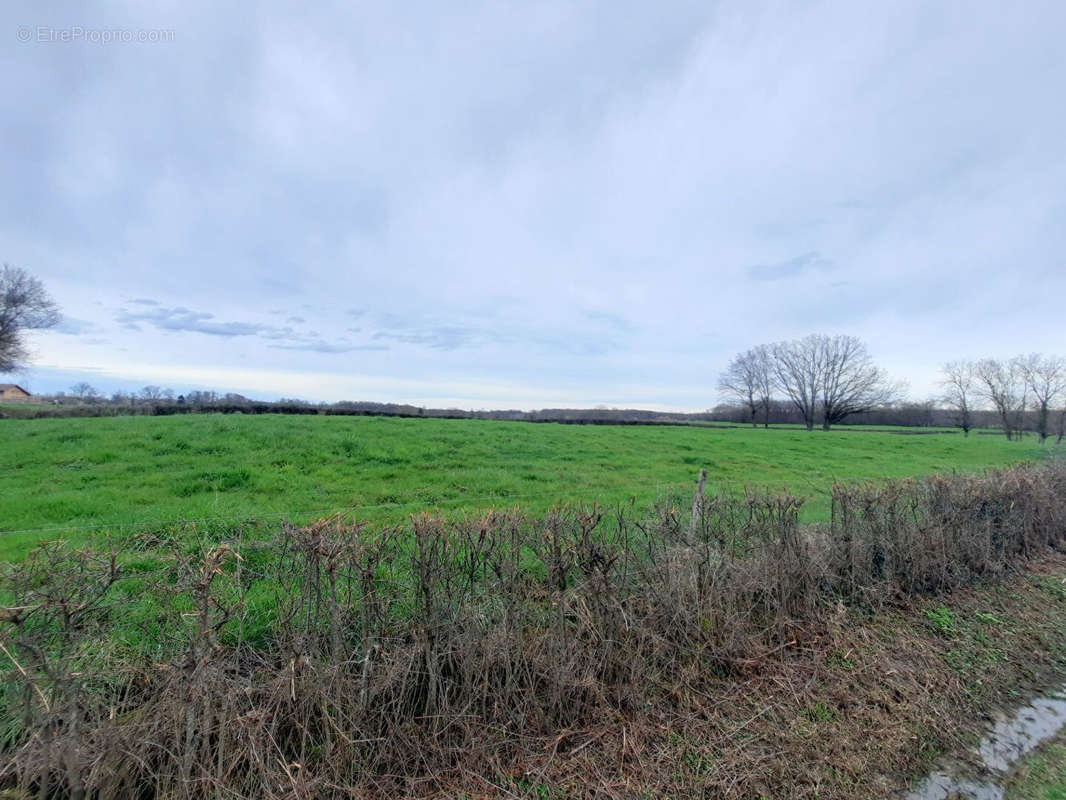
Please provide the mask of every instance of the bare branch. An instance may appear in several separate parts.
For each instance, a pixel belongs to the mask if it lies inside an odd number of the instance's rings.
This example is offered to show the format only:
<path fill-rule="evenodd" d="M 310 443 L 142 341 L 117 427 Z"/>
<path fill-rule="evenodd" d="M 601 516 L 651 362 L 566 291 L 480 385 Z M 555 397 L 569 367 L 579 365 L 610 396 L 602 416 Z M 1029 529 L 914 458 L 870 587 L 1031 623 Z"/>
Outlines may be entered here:
<path fill-rule="evenodd" d="M 1000 418 L 1004 433 L 1009 440 L 1022 435 L 1022 425 L 1028 398 L 1028 388 L 1018 358 L 1006 362 L 991 358 L 979 360 L 974 366 L 974 372 L 977 382 L 979 394 L 993 406 Z"/>
<path fill-rule="evenodd" d="M 1041 442 L 1045 442 L 1049 434 L 1049 419 L 1051 407 L 1066 394 L 1066 361 L 1060 357 L 1046 356 L 1034 353 L 1027 356 L 1020 356 L 1015 359 L 1016 368 L 1030 393 L 1037 410 L 1037 429 Z"/>
<path fill-rule="evenodd" d="M 763 424 L 767 426 L 773 386 L 773 376 L 769 348 L 763 344 L 734 357 L 727 369 L 719 378 L 718 388 L 727 397 L 737 400 L 749 409 L 752 426 L 757 425 L 757 414 L 762 410 Z"/>
<path fill-rule="evenodd" d="M 24 336 L 24 330 L 52 327 L 59 322 L 60 316 L 56 305 L 39 280 L 20 268 L 5 264 L 0 271 L 0 372 L 10 372 L 21 368 L 29 358 Z"/>
<path fill-rule="evenodd" d="M 944 390 L 941 399 L 954 410 L 955 424 L 963 430 L 966 437 L 973 426 L 973 412 L 978 393 L 978 388 L 973 363 L 968 361 L 955 361 L 945 364 L 942 368 L 944 376 L 940 383 Z"/>

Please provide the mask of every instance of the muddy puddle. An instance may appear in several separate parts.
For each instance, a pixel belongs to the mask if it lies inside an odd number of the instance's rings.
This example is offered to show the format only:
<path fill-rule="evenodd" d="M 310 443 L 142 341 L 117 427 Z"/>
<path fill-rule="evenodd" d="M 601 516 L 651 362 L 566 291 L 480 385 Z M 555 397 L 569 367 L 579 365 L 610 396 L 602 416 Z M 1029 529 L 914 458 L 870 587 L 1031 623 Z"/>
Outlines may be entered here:
<path fill-rule="evenodd" d="M 1027 705 L 1010 714 L 1003 714 L 973 752 L 979 760 L 976 770 L 971 764 L 961 761 L 943 764 L 940 770 L 930 775 L 915 789 L 906 795 L 907 800 L 1001 800 L 1006 795 L 1002 783 L 1017 762 L 1066 726 L 1066 684 L 1056 691 L 1034 699 Z"/>

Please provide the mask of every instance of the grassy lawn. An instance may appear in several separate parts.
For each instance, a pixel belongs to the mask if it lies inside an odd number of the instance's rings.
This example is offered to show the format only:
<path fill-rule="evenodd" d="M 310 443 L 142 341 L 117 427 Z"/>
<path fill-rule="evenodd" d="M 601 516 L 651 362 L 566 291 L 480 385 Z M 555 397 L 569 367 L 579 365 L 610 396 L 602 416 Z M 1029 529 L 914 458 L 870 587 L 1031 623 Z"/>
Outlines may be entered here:
<path fill-rule="evenodd" d="M 194 416 L 0 420 L 0 531 L 33 531 L 0 536 L 0 557 L 15 557 L 59 529 L 96 525 L 96 530 L 202 518 L 245 519 L 273 515 L 350 510 L 365 519 L 395 519 L 424 508 L 463 509 L 519 504 L 537 510 L 562 501 L 651 502 L 672 490 L 688 492 L 701 466 L 709 469 L 709 489 L 740 489 L 747 485 L 789 490 L 812 498 L 806 517 L 818 520 L 826 515 L 825 492 L 834 482 L 916 475 L 938 471 L 973 470 L 1041 457 L 1046 453 L 1033 436 L 1020 443 L 993 436 L 915 435 L 847 429 L 823 431 L 559 425 L 467 420 L 419 420 L 371 417 L 198 415 Z"/>

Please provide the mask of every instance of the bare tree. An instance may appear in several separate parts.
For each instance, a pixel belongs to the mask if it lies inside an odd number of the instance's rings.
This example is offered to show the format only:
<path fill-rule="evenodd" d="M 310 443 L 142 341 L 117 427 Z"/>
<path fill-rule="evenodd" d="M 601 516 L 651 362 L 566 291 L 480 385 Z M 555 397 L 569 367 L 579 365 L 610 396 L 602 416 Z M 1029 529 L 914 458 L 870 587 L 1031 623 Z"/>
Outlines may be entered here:
<path fill-rule="evenodd" d="M 808 431 L 813 430 L 822 370 L 816 336 L 812 335 L 802 340 L 777 343 L 771 346 L 772 362 L 776 386 L 781 389 L 801 416 Z"/>
<path fill-rule="evenodd" d="M 757 424 L 757 415 L 761 409 L 763 426 L 768 428 L 770 404 L 773 386 L 773 375 L 769 348 L 764 345 L 760 345 L 734 357 L 725 371 L 719 378 L 718 387 L 723 394 L 737 400 L 749 410 L 751 423 L 754 428 Z"/>
<path fill-rule="evenodd" d="M 891 382 L 883 371 L 874 364 L 863 342 L 856 337 L 813 334 L 800 340 L 776 343 L 771 349 L 775 382 L 800 413 L 808 430 L 812 430 L 819 413 L 825 430 L 849 416 L 894 402 L 901 392 L 901 387 Z"/>
<path fill-rule="evenodd" d="M 968 361 L 956 361 L 945 364 L 942 368 L 945 377 L 940 381 L 945 390 L 941 400 L 954 410 L 954 422 L 967 436 L 973 425 L 973 416 L 974 404 L 978 394 L 978 386 L 973 363 Z"/>
<path fill-rule="evenodd" d="M 1042 444 L 1048 438 L 1050 409 L 1066 392 L 1066 361 L 1058 357 L 1044 356 L 1040 354 L 1031 354 L 1027 356 L 1021 356 L 1016 359 L 1017 368 L 1020 372 L 1032 397 L 1037 410 L 1037 430 Z"/>
<path fill-rule="evenodd" d="M 26 330 L 52 327 L 59 322 L 60 316 L 56 305 L 39 280 L 20 268 L 5 264 L 0 271 L 0 373 L 14 371 L 24 366 L 29 357 L 24 336 Z"/>
<path fill-rule="evenodd" d="M 88 403 L 93 403 L 100 398 L 100 394 L 96 389 L 86 382 L 79 382 L 70 387 L 70 393 L 83 402 Z"/>
<path fill-rule="evenodd" d="M 1021 437 L 1027 398 L 1028 387 L 1018 359 L 1003 361 L 991 358 L 979 360 L 974 366 L 974 374 L 977 381 L 979 394 L 991 404 L 1000 418 L 1001 425 L 1008 440 Z"/>
<path fill-rule="evenodd" d="M 820 393 L 823 429 L 827 430 L 850 415 L 863 412 L 895 402 L 901 393 L 901 387 L 891 382 L 884 371 L 875 365 L 864 344 L 858 337 L 842 335 L 831 337 L 818 335 L 807 339 L 815 339 L 814 345 L 820 352 L 818 359 L 822 366 Z"/>
<path fill-rule="evenodd" d="M 163 391 L 159 386 L 153 385 L 149 385 L 142 388 L 139 393 L 140 398 L 146 401 L 157 401 L 163 397 Z"/>
<path fill-rule="evenodd" d="M 186 393 L 186 403 L 192 405 L 200 406 L 209 405 L 218 402 L 219 398 L 216 392 L 212 391 L 198 390 L 194 390 Z"/>

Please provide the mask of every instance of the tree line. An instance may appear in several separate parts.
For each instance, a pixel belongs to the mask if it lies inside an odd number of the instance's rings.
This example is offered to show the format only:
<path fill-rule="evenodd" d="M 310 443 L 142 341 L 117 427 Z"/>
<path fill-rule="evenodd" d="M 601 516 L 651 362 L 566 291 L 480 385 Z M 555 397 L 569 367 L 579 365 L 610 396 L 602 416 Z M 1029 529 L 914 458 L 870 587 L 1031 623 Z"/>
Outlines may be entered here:
<path fill-rule="evenodd" d="M 236 405 L 258 402 L 240 394 L 231 392 L 223 393 L 206 390 L 193 390 L 183 394 L 176 393 L 172 388 L 153 385 L 146 385 L 139 390 L 127 392 L 117 391 L 109 394 L 101 391 L 87 382 L 80 382 L 71 386 L 68 392 L 57 392 L 53 394 L 39 395 L 41 399 L 60 405 L 74 403 L 93 405 L 103 404 L 120 405 L 175 403 L 197 406 L 228 405 Z M 304 402 L 296 400 L 281 400 L 287 404 L 296 404 Z"/>
<path fill-rule="evenodd" d="M 807 429 L 812 431 L 818 422 L 825 431 L 853 414 L 889 405 L 901 398 L 905 386 L 889 379 L 886 373 L 875 365 L 864 343 L 855 336 L 812 334 L 800 339 L 760 345 L 735 356 L 721 376 L 718 385 L 724 395 L 737 401 L 749 411 L 751 424 L 769 425 L 771 410 L 782 401 L 793 408 Z"/>
<path fill-rule="evenodd" d="M 749 424 L 769 426 L 772 422 L 799 422 L 811 431 L 819 421 L 824 430 L 845 420 L 885 424 L 926 425 L 943 424 L 960 428 L 966 436 L 974 427 L 999 426 L 1008 439 L 1020 438 L 1027 431 L 1035 432 L 1043 442 L 1053 435 L 1061 442 L 1066 432 L 1066 359 L 1037 353 L 1005 359 L 956 360 L 943 365 L 939 395 L 919 403 L 902 401 L 905 384 L 893 381 L 874 363 L 864 343 L 856 337 L 813 334 L 800 339 L 756 346 L 735 356 L 719 377 L 718 389 Z M 729 406 L 716 409 L 718 417 L 731 411 Z"/>
<path fill-rule="evenodd" d="M 956 360 L 943 366 L 942 394 L 923 403 L 902 403 L 905 383 L 892 381 L 873 361 L 864 343 L 855 336 L 812 334 L 804 338 L 759 345 L 735 356 L 720 377 L 717 386 L 724 396 L 743 409 L 748 422 L 768 426 L 772 421 L 797 421 L 811 431 L 819 423 L 824 430 L 847 419 L 854 421 L 880 414 L 882 424 L 931 424 L 947 407 L 951 423 L 967 435 L 973 427 L 986 424 L 990 414 L 1009 440 L 1021 437 L 1028 429 L 1036 432 L 1042 443 L 1054 434 L 1061 443 L 1066 429 L 1066 359 L 1040 354 L 1020 355 L 1010 359 Z M 55 327 L 62 317 L 42 283 L 23 269 L 4 263 L 0 269 L 0 374 L 24 368 L 29 356 L 24 337 L 27 330 Z M 618 409 L 466 412 L 456 409 L 430 410 L 404 405 L 372 403 L 335 404 L 341 410 L 409 415 L 471 416 L 489 418 L 580 421 L 654 421 L 662 418 L 693 422 L 715 419 L 732 412 L 729 407 L 704 415 L 687 414 L 644 416 L 653 412 Z M 254 402 L 238 394 L 196 390 L 179 396 L 170 389 L 149 385 L 136 392 L 106 396 L 84 381 L 50 399 L 60 404 L 73 400 L 80 404 L 162 407 L 169 405 L 240 408 Z M 296 409 L 309 405 L 300 399 L 281 399 L 277 404 Z M 911 421 L 888 421 L 883 415 L 905 413 Z"/>
<path fill-rule="evenodd" d="M 944 365 L 942 384 L 945 388 L 943 400 L 954 412 L 955 424 L 967 435 L 974 426 L 974 411 L 988 408 L 996 414 L 999 425 L 1008 439 L 1020 438 L 1028 430 L 1033 430 L 1044 443 L 1053 433 L 1060 443 L 1066 433 L 1066 408 L 1061 407 L 1066 401 L 1066 358 L 1035 353 L 1006 359 L 957 360 Z"/>

